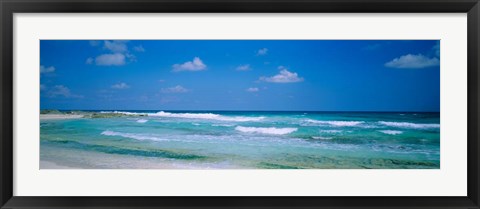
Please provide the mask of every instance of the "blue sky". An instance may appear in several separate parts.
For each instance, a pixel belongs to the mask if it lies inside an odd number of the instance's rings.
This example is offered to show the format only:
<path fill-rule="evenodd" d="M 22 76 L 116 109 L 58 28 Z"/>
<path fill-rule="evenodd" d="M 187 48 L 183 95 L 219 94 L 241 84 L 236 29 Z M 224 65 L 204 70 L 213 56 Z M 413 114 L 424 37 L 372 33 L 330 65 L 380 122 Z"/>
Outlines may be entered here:
<path fill-rule="evenodd" d="M 411 40 L 407 41 L 389 40 L 378 41 L 324 40 L 138 40 L 125 41 L 108 40 L 41 40 L 40 75 L 41 109 L 120 110 L 292 110 L 315 111 L 425 111 L 439 112 L 440 104 L 440 55 L 439 40 Z"/>

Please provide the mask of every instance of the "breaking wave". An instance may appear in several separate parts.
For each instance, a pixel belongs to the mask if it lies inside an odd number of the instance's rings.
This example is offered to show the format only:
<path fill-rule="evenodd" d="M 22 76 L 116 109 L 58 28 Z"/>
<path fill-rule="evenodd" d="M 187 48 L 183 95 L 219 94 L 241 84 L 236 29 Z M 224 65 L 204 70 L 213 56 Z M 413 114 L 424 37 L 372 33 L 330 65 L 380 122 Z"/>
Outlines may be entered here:
<path fill-rule="evenodd" d="M 379 130 L 379 132 L 381 132 L 385 134 L 392 135 L 396 135 L 404 133 L 402 131 L 392 130 Z"/>
<path fill-rule="evenodd" d="M 172 113 L 161 111 L 160 112 L 154 113 L 149 113 L 148 116 L 157 117 L 162 117 L 179 118 L 200 119 L 214 120 L 227 121 L 241 122 L 258 121 L 262 120 L 266 117 L 252 117 L 230 116 L 225 116 L 217 114 L 209 113 Z"/>
<path fill-rule="evenodd" d="M 364 121 L 322 121 L 309 119 L 305 122 L 317 124 L 321 124 L 335 126 L 344 127 L 348 127 L 357 126 L 364 123 Z"/>
<path fill-rule="evenodd" d="M 250 133 L 270 134 L 275 135 L 283 135 L 288 134 L 294 132 L 298 130 L 297 128 L 285 128 L 265 127 L 250 127 L 238 126 L 234 129 L 241 132 Z"/>
<path fill-rule="evenodd" d="M 141 123 L 145 123 L 149 121 L 145 119 L 140 119 L 135 122 Z"/>
<path fill-rule="evenodd" d="M 117 111 L 102 111 L 99 113 L 111 113 L 128 115 L 135 116 L 145 116 L 145 115 L 153 117 L 159 117 L 176 118 L 199 119 L 215 120 L 224 121 L 239 122 L 243 122 L 260 121 L 266 118 L 264 117 L 255 117 L 233 116 L 227 116 L 211 113 L 173 113 L 161 111 L 156 113 L 139 113 L 135 112 Z"/>
<path fill-rule="evenodd" d="M 403 128 L 423 129 L 429 129 L 436 128 L 440 128 L 440 124 L 423 124 L 404 122 L 393 122 L 379 121 L 378 123 L 382 124 L 382 125 L 394 127 Z"/>

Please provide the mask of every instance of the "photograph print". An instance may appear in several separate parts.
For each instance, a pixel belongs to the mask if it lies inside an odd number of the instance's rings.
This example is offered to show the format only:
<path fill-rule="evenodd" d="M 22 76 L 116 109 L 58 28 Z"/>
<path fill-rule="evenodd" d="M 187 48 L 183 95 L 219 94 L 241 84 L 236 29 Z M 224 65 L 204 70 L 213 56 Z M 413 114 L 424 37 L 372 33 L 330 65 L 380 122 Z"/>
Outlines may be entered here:
<path fill-rule="evenodd" d="M 40 61 L 39 65 L 40 85 L 40 169 L 440 169 L 440 40 L 40 40 Z"/>

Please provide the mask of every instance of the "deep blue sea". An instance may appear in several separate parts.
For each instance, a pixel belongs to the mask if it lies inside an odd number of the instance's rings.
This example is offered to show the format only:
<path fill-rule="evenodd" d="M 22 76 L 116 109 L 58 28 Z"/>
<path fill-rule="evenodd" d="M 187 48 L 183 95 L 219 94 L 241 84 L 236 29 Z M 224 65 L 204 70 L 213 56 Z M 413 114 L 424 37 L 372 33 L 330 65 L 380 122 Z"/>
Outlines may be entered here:
<path fill-rule="evenodd" d="M 363 112 L 269 112 L 243 111 L 119 111 L 124 117 L 64 119 L 40 119 L 41 169 L 58 168 L 76 168 L 97 169 L 101 168 L 124 169 L 440 169 L 440 113 L 385 113 Z M 96 114 L 107 114 L 113 111 L 101 111 Z"/>

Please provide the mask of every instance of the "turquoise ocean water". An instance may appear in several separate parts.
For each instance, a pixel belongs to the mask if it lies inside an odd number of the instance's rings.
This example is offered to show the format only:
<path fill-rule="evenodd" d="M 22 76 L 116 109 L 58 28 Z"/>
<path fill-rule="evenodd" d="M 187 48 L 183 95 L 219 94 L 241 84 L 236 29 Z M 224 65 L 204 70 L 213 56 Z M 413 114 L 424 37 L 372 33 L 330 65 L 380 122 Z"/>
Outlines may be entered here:
<path fill-rule="evenodd" d="M 90 169 L 107 168 L 138 169 L 156 168 L 161 169 L 331 169 L 440 169 L 440 114 L 436 113 L 310 112 L 251 112 L 205 111 L 201 112 L 181 111 L 123 111 L 126 117 L 40 120 L 40 168 L 86 168 Z"/>

